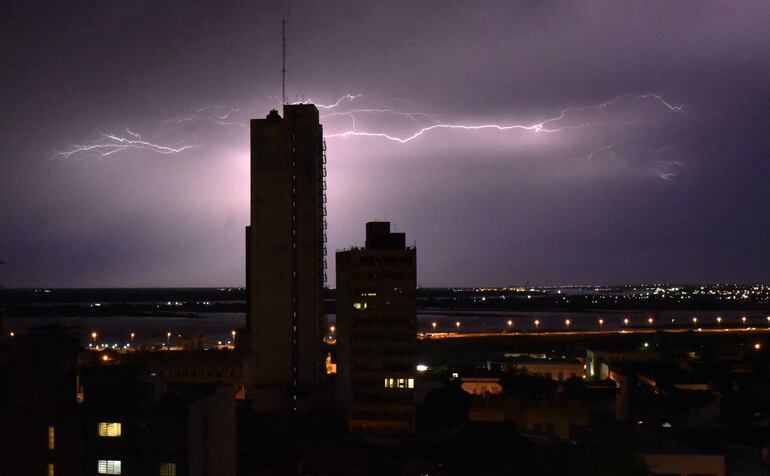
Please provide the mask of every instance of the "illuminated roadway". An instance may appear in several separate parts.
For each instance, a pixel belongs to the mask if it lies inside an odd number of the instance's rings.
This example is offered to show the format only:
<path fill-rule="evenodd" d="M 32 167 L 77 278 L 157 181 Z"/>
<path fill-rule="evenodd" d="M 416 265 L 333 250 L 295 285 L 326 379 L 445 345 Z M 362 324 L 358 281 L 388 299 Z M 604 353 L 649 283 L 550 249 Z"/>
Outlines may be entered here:
<path fill-rule="evenodd" d="M 451 332 L 447 333 L 437 332 L 422 332 L 418 333 L 418 339 L 446 339 L 469 338 L 479 338 L 509 336 L 511 337 L 520 336 L 568 336 L 583 335 L 642 334 L 653 334 L 661 332 L 670 333 L 702 332 L 705 333 L 734 333 L 738 332 L 747 333 L 766 333 L 770 332 L 770 328 L 761 328 L 751 327 L 748 328 L 650 328 L 599 330 L 567 330 L 557 331 L 553 330 L 537 331 L 523 331 L 519 332 L 513 331 L 485 332 L 471 333 Z"/>

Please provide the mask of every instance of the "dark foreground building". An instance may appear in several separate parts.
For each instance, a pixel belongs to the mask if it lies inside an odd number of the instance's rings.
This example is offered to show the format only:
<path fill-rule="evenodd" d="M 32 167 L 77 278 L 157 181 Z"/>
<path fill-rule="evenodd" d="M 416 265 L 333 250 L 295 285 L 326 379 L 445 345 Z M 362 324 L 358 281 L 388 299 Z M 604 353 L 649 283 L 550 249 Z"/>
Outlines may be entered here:
<path fill-rule="evenodd" d="M 355 248 L 337 253 L 337 315 L 340 394 L 348 409 L 348 430 L 355 432 L 385 434 L 411 434 L 415 428 L 416 306 L 416 249 L 405 246 L 405 234 L 391 233 L 389 222 L 371 222 L 366 224 L 366 243 L 363 249 Z"/>
<path fill-rule="evenodd" d="M 115 364 L 109 353 L 81 350 L 74 331 L 54 327 L 0 341 L 0 416 L 0 474 L 64 476 L 97 475 L 174 476 L 234 476 L 236 472 L 236 431 L 234 386 L 219 384 L 168 384 L 161 382 L 157 373 L 141 365 Z M 88 357 L 100 357 L 92 362 Z"/>
<path fill-rule="evenodd" d="M 248 346 L 245 367 L 247 382 L 247 397 L 253 400 L 256 411 L 276 411 L 308 407 L 312 389 L 319 383 L 321 365 L 320 345 L 323 329 L 321 294 L 325 280 L 325 147 L 317 108 L 312 104 L 284 105 L 284 118 L 274 110 L 264 119 L 251 120 L 251 225 L 246 229 L 247 336 L 239 342 Z"/>

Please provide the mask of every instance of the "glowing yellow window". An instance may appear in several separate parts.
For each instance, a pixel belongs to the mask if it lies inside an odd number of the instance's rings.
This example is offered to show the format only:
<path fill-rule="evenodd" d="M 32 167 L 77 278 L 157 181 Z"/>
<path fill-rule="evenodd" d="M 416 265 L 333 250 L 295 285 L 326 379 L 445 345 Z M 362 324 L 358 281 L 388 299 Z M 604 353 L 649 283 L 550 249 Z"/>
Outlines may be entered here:
<path fill-rule="evenodd" d="M 55 427 L 53 426 L 49 426 L 48 429 L 48 449 L 52 451 L 55 447 Z"/>
<path fill-rule="evenodd" d="M 120 437 L 122 433 L 122 424 L 117 422 L 100 422 L 98 426 L 98 433 L 100 437 Z"/>
<path fill-rule="evenodd" d="M 174 463 L 162 463 L 160 466 L 160 473 L 159 471 L 160 476 L 177 476 L 177 471 L 176 464 Z"/>
<path fill-rule="evenodd" d="M 47 466 L 47 475 L 50 476 L 55 476 L 54 464 L 50 463 Z"/>
<path fill-rule="evenodd" d="M 367 307 L 367 303 L 364 302 L 364 303 L 357 302 L 353 304 L 354 309 L 359 310 L 366 309 Z"/>

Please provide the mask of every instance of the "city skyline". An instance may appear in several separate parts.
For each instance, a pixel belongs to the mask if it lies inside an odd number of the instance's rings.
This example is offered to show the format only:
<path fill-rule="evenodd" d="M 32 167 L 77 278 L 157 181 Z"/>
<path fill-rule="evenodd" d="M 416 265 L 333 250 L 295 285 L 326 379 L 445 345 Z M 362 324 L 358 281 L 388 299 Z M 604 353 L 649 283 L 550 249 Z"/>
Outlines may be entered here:
<path fill-rule="evenodd" d="M 244 286 L 244 227 L 248 222 L 248 121 L 280 107 L 280 21 L 288 18 L 288 101 L 317 103 L 328 144 L 329 252 L 359 244 L 364 222 L 387 219 L 419 245 L 418 283 L 423 286 L 663 282 L 761 282 L 770 280 L 770 222 L 766 216 L 770 117 L 762 106 L 770 99 L 762 87 L 770 75 L 768 5 L 760 2 L 714 3 L 582 3 L 539 5 L 484 3 L 472 10 L 458 3 L 367 7 L 341 4 L 320 9 L 298 2 L 288 9 L 242 3 L 227 9 L 171 2 L 158 6 L 120 2 L 96 7 L 44 4 L 4 7 L 4 32 L 7 87 L 0 93 L 6 112 L 0 134 L 7 153 L 0 164 L 1 283 L 7 286 Z"/>

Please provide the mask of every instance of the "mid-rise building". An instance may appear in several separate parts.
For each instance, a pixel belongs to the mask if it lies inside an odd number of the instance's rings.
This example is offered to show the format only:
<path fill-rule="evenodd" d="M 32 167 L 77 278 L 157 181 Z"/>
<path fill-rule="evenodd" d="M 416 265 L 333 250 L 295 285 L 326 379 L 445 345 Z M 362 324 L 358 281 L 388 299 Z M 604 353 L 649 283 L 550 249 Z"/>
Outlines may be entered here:
<path fill-rule="evenodd" d="M 245 369 L 248 395 L 257 411 L 276 411 L 301 408 L 308 404 L 311 392 L 317 385 L 322 372 L 323 357 L 320 350 L 323 328 L 321 294 L 325 281 L 325 147 L 317 108 L 311 104 L 284 105 L 283 118 L 273 109 L 265 119 L 251 120 L 251 221 L 246 233 L 247 332 L 240 336 L 239 345 L 246 346 Z"/>
<path fill-rule="evenodd" d="M 338 384 L 342 400 L 348 410 L 348 430 L 355 432 L 381 434 L 405 434 L 413 432 L 415 427 L 416 311 L 416 248 L 405 246 L 405 234 L 391 233 L 389 222 L 371 222 L 366 224 L 366 243 L 364 248 L 356 248 L 336 253 L 337 289 L 337 308 Z"/>

